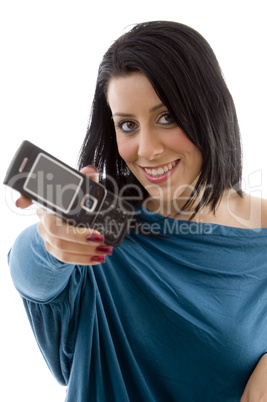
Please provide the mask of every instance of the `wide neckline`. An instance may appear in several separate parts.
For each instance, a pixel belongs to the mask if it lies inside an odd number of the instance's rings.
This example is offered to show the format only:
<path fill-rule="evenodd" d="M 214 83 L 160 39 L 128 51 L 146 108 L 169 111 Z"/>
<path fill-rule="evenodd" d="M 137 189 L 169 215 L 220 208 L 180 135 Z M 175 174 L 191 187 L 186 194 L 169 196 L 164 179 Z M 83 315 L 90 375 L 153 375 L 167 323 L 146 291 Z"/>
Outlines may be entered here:
<path fill-rule="evenodd" d="M 169 227 L 177 226 L 177 228 L 183 227 L 186 232 L 186 228 L 199 227 L 203 229 L 197 231 L 196 230 L 197 234 L 206 235 L 212 234 L 213 235 L 222 235 L 227 236 L 231 235 L 243 237 L 249 236 L 262 237 L 267 236 L 267 228 L 243 228 L 213 223 L 207 223 L 194 221 L 182 220 L 164 216 L 152 211 L 147 208 L 139 205 L 135 207 L 136 215 L 137 217 L 140 216 L 142 221 L 157 225 L 162 228 L 166 226 L 166 222 L 169 222 Z"/>

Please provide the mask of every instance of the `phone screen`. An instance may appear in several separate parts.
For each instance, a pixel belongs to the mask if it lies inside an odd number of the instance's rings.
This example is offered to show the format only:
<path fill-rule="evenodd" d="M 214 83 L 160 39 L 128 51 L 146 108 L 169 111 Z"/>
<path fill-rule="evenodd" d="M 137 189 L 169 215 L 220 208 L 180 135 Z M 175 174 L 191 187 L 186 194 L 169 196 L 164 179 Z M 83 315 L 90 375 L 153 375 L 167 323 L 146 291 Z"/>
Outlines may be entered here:
<path fill-rule="evenodd" d="M 54 207 L 62 212 L 67 213 L 70 211 L 76 197 L 77 197 L 84 178 L 59 162 L 42 153 L 40 153 L 37 157 L 31 169 L 23 187 L 26 191 L 38 198 L 36 199 L 44 201 L 49 205 Z"/>

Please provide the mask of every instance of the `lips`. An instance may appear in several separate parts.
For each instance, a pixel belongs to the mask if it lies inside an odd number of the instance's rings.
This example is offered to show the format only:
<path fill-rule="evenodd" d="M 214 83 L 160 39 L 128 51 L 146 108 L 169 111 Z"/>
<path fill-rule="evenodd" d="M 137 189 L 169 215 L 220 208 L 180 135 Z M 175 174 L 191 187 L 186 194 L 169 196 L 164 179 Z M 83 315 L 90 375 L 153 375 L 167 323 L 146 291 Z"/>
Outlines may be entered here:
<path fill-rule="evenodd" d="M 166 164 L 155 167 L 141 167 L 145 176 L 150 182 L 155 183 L 160 183 L 168 179 L 174 172 L 180 160 L 177 160 Z"/>
<path fill-rule="evenodd" d="M 164 165 L 163 167 L 155 168 L 144 168 L 147 174 L 148 173 L 150 175 L 154 176 L 152 177 L 159 176 L 160 176 L 166 173 L 172 169 L 177 163 L 177 161 L 174 161 L 174 162 L 167 164 L 169 165 Z"/>

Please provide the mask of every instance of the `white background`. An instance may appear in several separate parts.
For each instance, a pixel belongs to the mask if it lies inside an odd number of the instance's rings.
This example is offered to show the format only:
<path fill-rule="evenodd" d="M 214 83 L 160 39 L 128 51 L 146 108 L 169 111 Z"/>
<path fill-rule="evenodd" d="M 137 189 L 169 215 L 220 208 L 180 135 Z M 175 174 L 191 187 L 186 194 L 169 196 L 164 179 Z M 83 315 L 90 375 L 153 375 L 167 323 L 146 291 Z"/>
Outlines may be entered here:
<path fill-rule="evenodd" d="M 226 0 L 222 1 L 208 0 L 173 0 L 155 1 L 137 0 L 133 1 L 119 0 L 99 1 L 71 0 L 2 0 L 0 7 L 1 68 L 0 83 L 0 129 L 1 137 L 0 178 L 2 183 L 9 161 L 22 140 L 28 139 L 75 167 L 79 150 L 86 130 L 98 66 L 103 54 L 116 38 L 121 35 L 128 26 L 143 21 L 164 19 L 178 21 L 191 26 L 200 32 L 212 46 L 221 65 L 226 80 L 235 101 L 243 140 L 244 162 L 244 186 L 246 191 L 267 197 L 266 126 L 266 101 L 267 79 L 266 44 L 267 34 L 265 0 Z M 24 399 L 28 402 L 64 401 L 65 391 L 52 377 L 37 347 L 26 317 L 20 298 L 12 285 L 6 260 L 6 255 L 18 233 L 36 220 L 34 210 L 19 212 L 12 205 L 10 193 L 2 185 L 0 201 L 1 213 L 1 275 L 0 279 L 1 337 L 1 378 L 0 399 L 6 402 Z"/>

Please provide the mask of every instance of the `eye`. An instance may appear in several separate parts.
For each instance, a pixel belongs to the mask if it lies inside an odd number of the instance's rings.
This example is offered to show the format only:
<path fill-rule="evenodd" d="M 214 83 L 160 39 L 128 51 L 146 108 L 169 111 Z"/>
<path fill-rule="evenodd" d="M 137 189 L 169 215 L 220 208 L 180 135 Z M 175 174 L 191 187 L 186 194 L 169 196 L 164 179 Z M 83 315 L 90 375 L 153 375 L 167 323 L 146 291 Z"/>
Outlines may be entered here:
<path fill-rule="evenodd" d="M 170 125 L 175 123 L 175 121 L 171 115 L 170 113 L 163 113 L 165 114 L 161 115 L 158 121 L 159 124 L 166 125 Z"/>
<path fill-rule="evenodd" d="M 115 126 L 118 128 L 124 133 L 130 133 L 137 129 L 137 127 L 138 127 L 136 123 L 132 121 L 121 121 Z"/>

